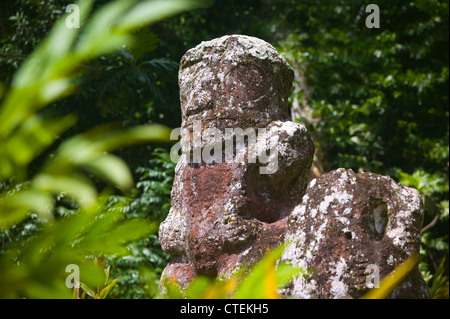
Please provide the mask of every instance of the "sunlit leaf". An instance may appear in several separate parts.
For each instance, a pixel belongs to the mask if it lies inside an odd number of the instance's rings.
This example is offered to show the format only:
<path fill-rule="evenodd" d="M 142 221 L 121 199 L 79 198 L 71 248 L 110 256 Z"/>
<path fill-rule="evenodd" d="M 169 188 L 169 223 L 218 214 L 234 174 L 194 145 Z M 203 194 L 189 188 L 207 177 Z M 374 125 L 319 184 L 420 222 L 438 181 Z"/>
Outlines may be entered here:
<path fill-rule="evenodd" d="M 166 277 L 163 281 L 162 285 L 164 288 L 165 292 L 164 296 L 167 298 L 174 299 L 183 299 L 187 298 L 185 293 L 182 289 L 177 283 L 175 279 L 171 279 Z"/>
<path fill-rule="evenodd" d="M 56 59 L 64 56 L 68 54 L 70 49 L 73 44 L 77 34 L 77 28 L 68 28 L 65 24 L 65 18 L 60 21 L 56 23 L 48 36 L 43 43 L 43 49 L 47 54 L 46 58 L 51 59 Z"/>
<path fill-rule="evenodd" d="M 54 176 L 46 174 L 40 174 L 33 179 L 33 187 L 41 191 L 53 194 L 64 193 L 74 197 L 81 205 L 87 208 L 93 207 L 96 202 L 97 192 L 90 180 L 76 176 L 71 177 L 63 176 Z"/>
<path fill-rule="evenodd" d="M 104 284 L 106 285 L 109 279 L 110 270 L 110 266 L 108 266 L 108 267 L 104 269 L 104 270 L 106 277 L 105 282 Z"/>
<path fill-rule="evenodd" d="M 281 256 L 284 246 L 280 246 L 261 259 L 252 269 L 237 289 L 237 293 L 232 297 L 239 299 L 253 298 L 269 299 L 280 298 L 276 290 L 279 285 L 277 279 L 275 267 L 277 261 Z"/>
<path fill-rule="evenodd" d="M 129 242 L 136 239 L 141 238 L 145 235 L 148 235 L 157 231 L 158 225 L 149 221 L 145 219 L 134 218 L 134 219 L 125 220 L 116 227 L 110 230 L 109 234 L 104 234 L 103 238 L 104 238 L 106 243 L 108 238 L 113 238 L 117 241 L 125 243 Z"/>
<path fill-rule="evenodd" d="M 22 190 L 10 196 L 0 197 L 0 228 L 7 228 L 14 224 L 19 223 L 33 212 L 38 214 L 39 217 L 44 221 L 52 220 L 53 216 L 52 212 L 54 205 L 54 199 L 50 196 L 34 190 Z"/>
<path fill-rule="evenodd" d="M 115 279 L 109 284 L 102 289 L 99 296 L 101 300 L 102 299 L 105 299 L 111 290 L 116 284 L 120 277 L 120 276 Z"/>
<path fill-rule="evenodd" d="M 124 11 L 132 5 L 134 1 L 116 1 L 106 5 L 96 12 L 90 20 L 86 27 L 86 30 L 76 48 L 76 52 L 80 55 L 85 56 L 96 56 L 100 54 L 105 53 L 109 50 L 114 49 L 113 43 L 120 46 L 121 43 L 117 43 L 117 34 L 111 35 L 111 29 L 114 25 L 117 19 L 123 15 Z M 131 39 L 129 36 L 125 36 L 122 40 Z M 110 40 L 108 40 L 108 36 L 110 36 Z"/>
<path fill-rule="evenodd" d="M 83 166 L 98 176 L 102 178 L 123 189 L 129 189 L 133 184 L 132 174 L 127 165 L 123 160 L 116 156 L 112 155 L 105 154 L 87 163 Z"/>
<path fill-rule="evenodd" d="M 170 129 L 164 126 L 156 124 L 152 124 L 154 125 L 137 126 L 116 134 L 111 134 L 107 136 L 102 140 L 96 141 L 96 146 L 103 151 L 111 151 L 117 149 L 121 147 L 128 146 L 139 143 L 148 142 L 165 142 L 169 141 L 168 137 L 170 136 Z"/>
<path fill-rule="evenodd" d="M 148 1 L 142 2 L 132 8 L 120 21 L 117 28 L 123 32 L 128 30 L 142 27 L 144 25 L 150 24 L 186 10 L 198 7 L 201 3 L 200 1 L 180 0 L 152 0 Z"/>
<path fill-rule="evenodd" d="M 21 168 L 27 165 L 40 154 L 59 137 L 59 135 L 65 131 L 74 124 L 76 120 L 75 116 L 70 115 L 63 118 L 57 119 L 43 119 L 40 117 L 33 117 L 24 123 L 14 135 L 10 138 L 5 146 L 5 151 L 8 153 L 3 155 L 3 157 L 7 155 Z M 21 172 L 16 171 L 15 174 L 20 175 Z"/>
<path fill-rule="evenodd" d="M 42 99 L 42 103 L 50 103 L 54 101 L 59 99 L 65 95 L 67 95 L 72 88 L 72 83 L 71 79 L 62 78 L 47 82 L 40 92 L 40 98 Z"/>
<path fill-rule="evenodd" d="M 88 295 L 93 298 L 95 298 L 95 292 L 84 283 L 82 282 L 81 281 L 80 286 L 86 293 Z"/>

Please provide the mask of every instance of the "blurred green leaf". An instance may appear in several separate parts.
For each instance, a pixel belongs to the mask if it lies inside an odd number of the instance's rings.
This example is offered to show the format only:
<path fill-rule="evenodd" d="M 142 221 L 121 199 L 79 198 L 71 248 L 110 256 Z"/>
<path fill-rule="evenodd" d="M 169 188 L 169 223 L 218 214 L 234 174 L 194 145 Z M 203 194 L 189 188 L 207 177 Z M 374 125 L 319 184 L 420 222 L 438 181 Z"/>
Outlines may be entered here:
<path fill-rule="evenodd" d="M 82 166 L 84 167 L 98 176 L 125 190 L 131 188 L 133 184 L 132 175 L 127 165 L 123 160 L 118 157 L 106 154 L 95 159 Z"/>
<path fill-rule="evenodd" d="M 121 46 L 130 42 L 131 40 L 131 36 L 124 33 L 120 34 L 114 32 L 114 27 L 118 20 L 130 6 L 132 6 L 135 1 L 115 1 L 106 5 L 96 12 L 94 14 L 91 18 L 86 27 L 86 31 L 77 46 L 75 52 L 79 52 L 80 56 L 90 56 L 95 57 L 121 47 Z"/>
<path fill-rule="evenodd" d="M 236 292 L 233 296 L 233 298 L 240 299 L 270 299 L 279 298 L 277 290 L 290 281 L 294 277 L 300 275 L 303 271 L 288 264 L 281 264 L 277 266 L 277 262 L 280 258 L 285 247 L 282 245 L 275 249 L 265 256 L 256 264 L 238 287 Z"/>
<path fill-rule="evenodd" d="M 54 176 L 47 174 L 40 174 L 33 179 L 33 187 L 40 191 L 52 194 L 66 193 L 67 194 L 74 197 L 83 207 L 92 208 L 96 204 L 97 192 L 95 188 L 90 180 L 80 176 L 66 177 L 68 176 Z"/>
<path fill-rule="evenodd" d="M 0 196 L 0 229 L 6 229 L 21 222 L 33 212 L 38 214 L 39 218 L 44 221 L 50 221 L 53 217 L 54 199 L 50 196 L 34 190 L 21 190 L 9 196 Z"/>
<path fill-rule="evenodd" d="M 198 7 L 202 4 L 201 1 L 181 0 L 154 0 L 152 1 L 145 1 L 138 4 L 131 9 L 126 15 L 122 17 L 118 25 L 118 29 L 122 32 L 125 32 L 131 29 L 136 29 L 148 24 L 168 17 L 186 10 Z"/>
<path fill-rule="evenodd" d="M 360 124 L 354 124 L 350 126 L 348 130 L 350 135 L 354 135 L 356 132 L 363 131 L 363 132 L 367 130 L 368 128 L 367 124 L 363 123 L 358 123 Z"/>
<path fill-rule="evenodd" d="M 43 119 L 39 117 L 33 117 L 26 121 L 14 135 L 5 143 L 3 148 L 0 149 L 0 157 L 8 158 L 14 165 L 15 169 L 3 174 L 0 173 L 0 177 L 4 178 L 8 178 L 14 175 L 19 179 L 25 175 L 25 168 L 39 155 L 59 137 L 59 135 L 65 131 L 74 124 L 76 120 L 75 116 L 70 115 L 63 118 L 57 119 Z"/>
<path fill-rule="evenodd" d="M 129 202 L 114 202 L 101 196 L 93 179 L 98 177 L 119 188 L 128 189 L 132 186 L 131 172 L 119 157 L 107 153 L 136 143 L 161 142 L 169 141 L 169 129 L 158 125 L 136 127 L 123 130 L 104 126 L 62 141 L 55 151 L 44 153 L 76 121 L 73 115 L 51 120 L 46 112 L 39 113 L 51 103 L 60 100 L 73 92 L 80 81 L 80 65 L 106 54 L 122 49 L 124 44 L 130 44 L 133 37 L 132 32 L 139 27 L 129 19 L 136 17 L 135 1 L 116 1 L 109 3 L 90 17 L 89 13 L 94 1 L 80 1 L 81 20 L 89 22 L 80 29 L 66 29 L 63 19 L 55 25 L 49 35 L 21 65 L 12 80 L 10 88 L 2 98 L 0 109 L 0 224 L 3 233 L 12 231 L 27 218 L 33 218 L 40 226 L 25 241 L 13 242 L 2 248 L 0 255 L 0 298 L 69 298 L 74 294 L 65 286 L 66 266 L 70 264 L 80 265 L 82 298 L 88 295 L 93 298 L 106 297 L 117 284 L 118 277 L 108 284 L 110 268 L 102 269 L 86 260 L 102 252 L 111 256 L 125 256 L 128 252 L 128 244 L 132 241 L 141 240 L 158 231 L 157 223 L 125 216 Z M 142 23 L 152 23 L 162 16 L 181 11 L 189 7 L 186 2 L 177 10 L 172 3 L 161 3 L 157 6 L 140 6 L 138 12 Z M 54 219 L 55 208 L 69 212 Z M 100 257 L 95 257 L 96 264 L 104 264 Z M 25 187 L 18 183 L 24 180 L 29 180 Z M 61 205 L 61 198 L 68 207 L 54 206 Z M 98 287 L 98 294 L 88 286 Z M 148 10 L 161 9 L 160 13 Z M 26 171 L 33 164 L 33 170 Z M 37 158 L 44 154 L 47 158 Z"/>

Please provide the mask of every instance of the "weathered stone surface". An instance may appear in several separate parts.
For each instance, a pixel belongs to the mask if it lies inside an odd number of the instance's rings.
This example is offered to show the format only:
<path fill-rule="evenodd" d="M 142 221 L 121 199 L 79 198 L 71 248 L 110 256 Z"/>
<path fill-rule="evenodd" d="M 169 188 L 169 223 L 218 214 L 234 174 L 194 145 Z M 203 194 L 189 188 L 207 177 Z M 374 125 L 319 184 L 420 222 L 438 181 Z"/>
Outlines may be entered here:
<path fill-rule="evenodd" d="M 379 267 L 380 278 L 385 277 L 410 256 L 419 252 L 423 213 L 421 197 L 417 190 L 400 185 L 388 177 L 370 173 L 355 174 L 352 170 L 340 169 L 321 176 L 311 182 L 301 204 L 294 209 L 288 221 L 286 238 L 287 248 L 282 256 L 283 260 L 310 271 L 310 277 L 298 277 L 281 293 L 299 298 L 359 298 L 367 291 L 366 280 L 369 273 L 364 273 L 370 263 Z M 416 267 L 402 283 L 391 293 L 390 298 L 428 298 L 428 289 Z"/>
<path fill-rule="evenodd" d="M 179 80 L 183 127 L 191 127 L 194 120 L 201 120 L 206 129 L 210 124 L 221 129 L 228 127 L 239 127 L 244 129 L 248 127 L 264 127 L 275 120 L 289 120 L 288 107 L 288 97 L 293 79 L 293 70 L 273 46 L 262 40 L 252 37 L 240 35 L 231 35 L 205 42 L 190 50 L 183 56 L 180 63 Z"/>
<path fill-rule="evenodd" d="M 314 145 L 303 125 L 287 121 L 289 117 L 287 100 L 293 77 L 292 69 L 275 49 L 266 42 L 252 37 L 233 35 L 205 42 L 187 52 L 181 61 L 179 75 L 183 128 L 193 133 L 194 121 L 201 121 L 202 134 L 209 128 L 216 128 L 222 132 L 227 128 L 264 128 L 270 136 L 277 136 L 276 151 L 269 156 L 277 156 L 277 167 L 269 174 L 261 174 L 262 162 L 249 163 L 246 159 L 250 148 L 248 142 L 241 148 L 235 148 L 230 161 L 193 163 L 190 151 L 183 154 L 177 165 L 175 179 L 172 191 L 172 205 L 168 217 L 160 226 L 159 237 L 163 250 L 175 256 L 164 271 L 162 279 L 169 278 L 186 286 L 196 275 L 218 276 L 228 276 L 241 265 L 250 265 L 260 258 L 263 254 L 283 241 L 288 216 L 295 206 L 299 204 L 307 186 L 307 178 L 314 152 Z M 258 154 L 264 152 L 268 142 L 263 140 L 256 143 L 255 150 Z M 203 149 L 206 145 L 203 140 L 199 143 Z"/>
<path fill-rule="evenodd" d="M 252 37 L 233 35 L 205 42 L 187 52 L 180 62 L 179 80 L 182 115 L 182 129 L 186 132 L 182 156 L 177 164 L 172 194 L 172 206 L 166 220 L 160 225 L 159 238 L 163 250 L 174 256 L 163 272 L 162 280 L 169 278 L 186 287 L 195 276 L 229 276 L 240 266 L 250 266 L 270 249 L 286 240 L 288 246 L 281 259 L 311 272 L 309 277 L 298 277 L 286 288 L 279 292 L 285 296 L 301 298 L 358 298 L 367 291 L 367 268 L 370 264 L 378 267 L 382 279 L 410 256 L 419 252 L 423 212 L 421 198 L 416 190 L 400 185 L 388 177 L 369 173 L 356 174 L 352 171 L 342 169 L 320 176 L 307 185 L 308 175 L 314 152 L 314 145 L 303 125 L 288 121 L 288 97 L 293 78 L 293 70 L 270 44 Z M 263 129 L 269 139 L 258 139 L 253 144 L 248 137 L 246 142 L 227 151 L 220 147 L 220 155 L 210 162 L 203 157 L 217 151 L 212 145 L 226 146 L 227 128 Z M 425 298 L 430 294 L 416 267 L 391 294 L 390 298 Z M 220 131 L 220 138 L 207 135 L 212 130 Z M 251 150 L 256 153 L 258 161 L 250 161 Z M 199 162 L 194 159 L 199 150 L 202 157 Z M 259 155 L 267 155 L 265 163 Z"/>

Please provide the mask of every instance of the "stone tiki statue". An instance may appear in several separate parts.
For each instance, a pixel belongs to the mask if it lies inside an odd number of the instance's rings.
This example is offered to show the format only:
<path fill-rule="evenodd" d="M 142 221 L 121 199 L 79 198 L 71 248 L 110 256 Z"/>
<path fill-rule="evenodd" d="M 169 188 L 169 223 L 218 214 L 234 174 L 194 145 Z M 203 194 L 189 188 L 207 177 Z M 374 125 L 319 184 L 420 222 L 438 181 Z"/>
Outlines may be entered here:
<path fill-rule="evenodd" d="M 172 194 L 172 205 L 166 220 L 160 226 L 159 237 L 163 250 L 174 257 L 162 273 L 161 283 L 168 279 L 186 287 L 197 275 L 229 277 L 239 266 L 250 267 L 270 249 L 286 241 L 287 245 L 280 261 L 293 264 L 309 272 L 308 276 L 299 276 L 278 293 L 283 296 L 301 298 L 359 298 L 367 292 L 367 268 L 373 266 L 379 271 L 380 279 L 389 274 L 410 256 L 418 254 L 420 243 L 423 212 L 420 194 L 415 190 L 396 183 L 390 177 L 341 169 L 323 175 L 307 183 L 314 152 L 314 145 L 304 126 L 288 120 L 288 97 L 293 79 L 293 71 L 283 58 L 270 44 L 253 37 L 233 35 L 204 42 L 186 53 L 180 62 L 179 80 L 182 114 L 182 155 L 177 164 Z M 391 293 L 390 298 L 425 298 L 429 296 L 428 289 L 416 266 L 402 283 Z M 237 142 L 237 132 L 250 132 L 263 130 L 267 139 L 252 139 L 250 133 L 245 141 Z M 221 147 L 236 137 L 236 144 L 231 149 Z M 226 130 L 230 128 L 236 129 L 231 136 Z"/>
<path fill-rule="evenodd" d="M 247 157 L 250 151 L 256 152 L 259 157 L 267 144 L 260 140 L 251 147 L 249 140 L 239 148 L 235 146 L 231 154 L 220 154 L 219 159 L 212 163 L 194 162 L 192 149 L 185 150 L 177 165 L 172 194 L 172 204 L 168 217 L 160 226 L 159 237 L 163 250 L 174 257 L 164 270 L 162 280 L 169 279 L 177 282 L 184 287 L 197 275 L 214 276 L 230 276 L 240 265 L 250 266 L 271 248 L 278 246 L 283 241 L 287 218 L 295 206 L 299 204 L 307 186 L 307 178 L 313 157 L 314 145 L 303 125 L 288 121 L 288 97 L 293 79 L 293 71 L 281 55 L 269 44 L 257 38 L 238 35 L 232 35 L 202 43 L 185 54 L 180 63 L 179 80 L 182 114 L 182 127 L 192 138 L 197 124 L 202 134 L 213 128 L 223 133 L 227 128 L 265 130 L 269 136 L 276 136 L 275 152 L 277 166 L 264 173 L 262 162 L 251 162 Z M 207 147 L 207 139 L 199 138 L 197 145 L 201 150 Z"/>

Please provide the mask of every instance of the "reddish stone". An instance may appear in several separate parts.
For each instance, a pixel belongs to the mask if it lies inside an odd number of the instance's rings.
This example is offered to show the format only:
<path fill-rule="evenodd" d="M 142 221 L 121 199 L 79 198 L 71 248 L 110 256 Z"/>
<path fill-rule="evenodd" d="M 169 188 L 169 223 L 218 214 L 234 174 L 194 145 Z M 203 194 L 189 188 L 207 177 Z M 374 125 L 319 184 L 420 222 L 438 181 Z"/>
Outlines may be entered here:
<path fill-rule="evenodd" d="M 172 194 L 172 206 L 168 217 L 160 226 L 159 237 L 163 250 L 174 256 L 161 277 L 175 279 L 184 287 L 195 275 L 218 276 L 229 276 L 241 265 L 250 266 L 271 248 L 275 247 L 283 241 L 288 215 L 301 200 L 307 185 L 307 178 L 314 152 L 314 145 L 303 125 L 288 121 L 288 97 L 293 78 L 293 70 L 272 46 L 262 40 L 245 36 L 228 36 L 205 42 L 186 53 L 180 64 L 180 88 L 182 115 L 182 127 L 188 130 L 191 136 L 195 133 L 194 121 L 201 121 L 202 132 L 209 128 L 216 128 L 224 134 L 226 128 L 263 128 L 277 136 L 278 141 L 276 145 L 277 167 L 271 174 L 261 174 L 262 162 L 249 163 L 248 157 L 242 164 L 235 153 L 231 161 L 216 163 L 194 163 L 192 149 L 183 155 L 178 163 Z M 264 144 L 258 142 L 256 148 L 259 155 Z M 243 148 L 234 152 L 244 151 L 248 154 L 248 144 Z M 203 140 L 200 147 L 206 147 Z"/>

